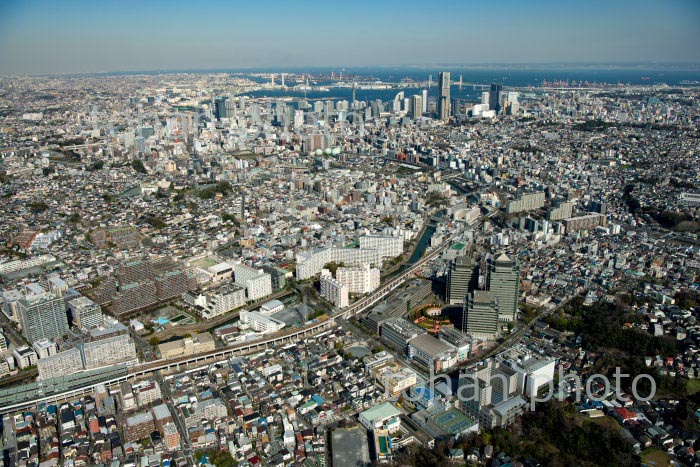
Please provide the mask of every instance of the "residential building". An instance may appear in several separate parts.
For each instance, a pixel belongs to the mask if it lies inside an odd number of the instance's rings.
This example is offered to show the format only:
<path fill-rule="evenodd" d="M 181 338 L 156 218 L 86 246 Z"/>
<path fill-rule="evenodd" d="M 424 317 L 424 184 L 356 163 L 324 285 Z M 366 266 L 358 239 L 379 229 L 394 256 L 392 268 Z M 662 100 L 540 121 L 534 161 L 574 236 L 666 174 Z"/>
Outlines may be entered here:
<path fill-rule="evenodd" d="M 162 393 L 159 384 L 155 381 L 143 381 L 133 386 L 133 392 L 139 407 L 143 407 L 149 405 L 158 400 L 162 400 Z"/>
<path fill-rule="evenodd" d="M 152 432 L 155 431 L 155 426 L 152 413 L 149 410 L 144 412 L 140 412 L 127 418 L 124 427 L 124 437 L 126 442 L 134 442 L 149 437 Z"/>
<path fill-rule="evenodd" d="M 272 294 L 272 282 L 270 274 L 265 273 L 262 269 L 256 269 L 237 262 L 233 267 L 234 280 L 236 285 L 245 288 L 247 300 L 252 301 L 258 300 L 268 295 Z"/>
<path fill-rule="evenodd" d="M 585 215 L 576 217 L 572 217 L 568 219 L 564 219 L 563 222 L 566 233 L 571 233 L 583 230 L 591 230 L 597 227 L 607 225 L 607 215 L 596 213 L 590 213 Z"/>
<path fill-rule="evenodd" d="M 296 254 L 296 275 L 298 280 L 304 280 L 319 274 L 324 267 L 329 263 L 333 262 L 337 264 L 342 263 L 346 266 L 353 266 L 366 264 L 377 265 L 381 264 L 381 255 L 378 249 L 326 247 L 328 248 L 317 248 Z"/>
<path fill-rule="evenodd" d="M 33 342 L 43 339 L 47 339 L 52 340 L 67 334 L 69 328 L 68 323 L 66 306 L 62 297 L 46 292 L 28 294 L 17 302 L 17 308 L 22 328 L 22 332 L 29 342 Z"/>
<path fill-rule="evenodd" d="M 183 295 L 183 299 L 186 303 L 195 308 L 204 319 L 210 319 L 241 307 L 245 305 L 246 301 L 246 288 L 230 283 L 228 283 L 213 289 L 202 292 L 188 292 Z"/>
<path fill-rule="evenodd" d="M 168 451 L 173 451 L 177 450 L 181 448 L 181 440 L 179 432 L 176 425 L 173 423 L 169 423 L 164 426 L 163 431 L 163 440 Z"/>
<path fill-rule="evenodd" d="M 138 357 L 133 339 L 127 334 L 122 334 L 94 341 L 83 344 L 83 350 L 85 363 L 85 367 L 88 369 L 121 363 L 132 364 L 138 363 Z"/>
<path fill-rule="evenodd" d="M 555 206 L 551 208 L 548 214 L 548 219 L 552 221 L 567 219 L 572 217 L 574 204 L 573 202 L 559 201 Z"/>
<path fill-rule="evenodd" d="M 328 270 L 323 270 L 327 273 L 321 273 L 320 290 L 320 295 L 338 308 L 343 308 L 349 306 L 349 290 L 348 286 L 333 278 Z"/>
<path fill-rule="evenodd" d="M 519 198 L 508 203 L 506 210 L 507 214 L 513 214 L 525 211 L 530 211 L 538 209 L 544 206 L 545 200 L 545 192 L 533 192 L 531 193 L 522 193 Z"/>
<path fill-rule="evenodd" d="M 85 296 L 81 296 L 68 301 L 68 309 L 70 310 L 72 319 L 72 324 L 77 327 L 86 330 L 102 325 L 103 319 L 103 314 L 100 306 Z"/>
<path fill-rule="evenodd" d="M 37 363 L 38 371 L 40 380 L 45 380 L 79 372 L 84 369 L 83 363 L 82 354 L 78 348 L 72 348 L 41 359 Z"/>
<path fill-rule="evenodd" d="M 399 256 L 403 253 L 404 242 L 402 237 L 386 235 L 365 235 L 359 237 L 360 249 L 374 249 L 378 250 L 381 257 L 391 257 L 391 258 Z"/>
<path fill-rule="evenodd" d="M 378 288 L 380 284 L 380 270 L 377 268 L 371 268 L 368 263 L 362 266 L 350 267 L 339 267 L 336 271 L 336 280 L 347 286 L 350 293 L 364 294 L 372 292 Z"/>
<path fill-rule="evenodd" d="M 31 347 L 35 350 L 38 359 L 43 359 L 55 355 L 58 351 L 58 347 L 56 343 L 47 339 L 43 339 L 33 343 Z"/>

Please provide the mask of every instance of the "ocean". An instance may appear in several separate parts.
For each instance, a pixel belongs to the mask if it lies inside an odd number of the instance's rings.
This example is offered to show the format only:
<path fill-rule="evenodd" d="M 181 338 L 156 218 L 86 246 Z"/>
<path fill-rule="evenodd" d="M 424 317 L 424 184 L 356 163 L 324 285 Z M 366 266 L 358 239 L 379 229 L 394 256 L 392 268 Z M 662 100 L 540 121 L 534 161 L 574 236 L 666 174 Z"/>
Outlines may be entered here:
<path fill-rule="evenodd" d="M 340 68 L 277 69 L 257 70 L 218 70 L 222 72 L 239 73 L 310 73 L 315 76 L 328 75 L 333 71 L 337 75 L 342 71 L 344 77 L 355 76 L 366 79 L 371 78 L 388 83 L 397 83 L 407 79 L 420 83 L 428 82 L 428 76 L 432 74 L 432 87 L 429 91 L 429 99 L 437 96 L 438 71 L 450 71 L 452 83 L 458 82 L 461 74 L 464 83 L 488 84 L 499 83 L 506 87 L 540 86 L 544 81 L 551 82 L 558 81 L 618 84 L 660 84 L 679 85 L 683 81 L 700 81 L 700 70 L 625 68 L 600 68 L 586 67 L 564 68 L 509 68 L 438 67 L 434 68 L 418 67 L 357 67 L 348 69 Z M 320 91 L 264 90 L 246 93 L 250 96 L 261 97 L 305 97 L 310 100 L 351 100 L 353 91 L 349 88 L 330 88 L 330 91 Z M 356 98 L 361 101 L 379 99 L 386 101 L 392 100 L 398 92 L 403 91 L 406 97 L 419 93 L 428 86 L 411 87 L 407 86 L 388 90 L 364 89 L 356 89 Z M 451 97 L 477 102 L 481 96 L 482 90 L 466 84 L 461 89 L 454 83 L 451 87 Z M 319 79 L 315 85 L 331 85 L 332 81 Z M 255 81 L 264 82 L 268 80 L 255 76 Z M 347 83 L 352 79 L 344 79 Z M 280 83 L 278 75 L 276 82 Z"/>

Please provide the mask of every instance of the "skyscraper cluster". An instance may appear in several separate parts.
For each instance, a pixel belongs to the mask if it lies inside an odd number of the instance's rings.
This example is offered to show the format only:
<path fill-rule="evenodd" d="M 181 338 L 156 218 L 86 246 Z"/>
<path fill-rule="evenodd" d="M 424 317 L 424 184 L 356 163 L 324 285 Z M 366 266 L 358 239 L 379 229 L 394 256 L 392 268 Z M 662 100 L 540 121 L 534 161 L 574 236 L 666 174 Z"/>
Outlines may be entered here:
<path fill-rule="evenodd" d="M 508 322 L 516 320 L 520 280 L 520 270 L 519 261 L 510 259 L 505 253 L 487 262 L 485 290 L 478 290 L 479 278 L 479 264 L 470 256 L 461 256 L 455 259 L 451 265 L 448 273 L 446 301 L 450 304 L 463 304 L 462 321 L 462 330 L 467 333 L 477 338 L 492 339 L 496 337 L 498 333 L 499 322 Z"/>

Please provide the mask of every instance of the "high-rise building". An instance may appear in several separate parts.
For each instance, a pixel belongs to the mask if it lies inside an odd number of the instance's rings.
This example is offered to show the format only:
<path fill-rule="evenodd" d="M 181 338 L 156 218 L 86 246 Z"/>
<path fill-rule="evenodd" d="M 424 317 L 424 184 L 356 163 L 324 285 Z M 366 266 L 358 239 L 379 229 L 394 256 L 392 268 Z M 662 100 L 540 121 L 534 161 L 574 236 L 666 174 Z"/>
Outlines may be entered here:
<path fill-rule="evenodd" d="M 422 91 L 422 113 L 426 113 L 427 112 L 428 96 L 428 91 L 427 89 Z"/>
<path fill-rule="evenodd" d="M 413 95 L 411 100 L 411 104 L 410 113 L 413 118 L 418 118 L 422 116 L 423 110 L 423 97 L 420 95 Z"/>
<path fill-rule="evenodd" d="M 544 206 L 545 202 L 545 194 L 542 190 L 537 192 L 525 193 L 521 193 L 518 199 L 510 201 L 506 207 L 506 211 L 508 214 L 512 214 L 524 211 L 529 211 L 538 209 Z"/>
<path fill-rule="evenodd" d="M 360 249 L 374 249 L 379 250 L 381 257 L 397 257 L 403 253 L 404 245 L 403 237 L 388 235 L 364 235 L 359 237 Z"/>
<path fill-rule="evenodd" d="M 498 300 L 499 321 L 511 321 L 515 320 L 517 313 L 518 300 L 520 281 L 520 268 L 518 260 L 511 260 L 506 254 L 502 254 L 489 264 L 489 271 L 487 283 L 487 288 Z"/>
<path fill-rule="evenodd" d="M 478 285 L 478 264 L 476 264 L 471 256 L 460 256 L 453 261 L 448 272 L 447 291 L 447 300 L 448 304 L 457 304 L 465 302 L 467 294 L 476 289 Z"/>
<path fill-rule="evenodd" d="M 339 308 L 343 308 L 349 306 L 349 290 L 348 286 L 333 278 L 328 270 L 326 274 L 322 273 L 320 284 L 320 295 Z"/>
<path fill-rule="evenodd" d="M 101 307 L 84 295 L 68 301 L 68 306 L 71 312 L 73 325 L 86 330 L 96 327 L 102 324 L 103 318 Z"/>
<path fill-rule="evenodd" d="M 45 292 L 37 294 L 29 294 L 25 298 L 18 301 L 17 305 L 20 321 L 22 328 L 22 332 L 29 342 L 34 342 L 43 339 L 48 339 L 52 340 L 67 333 L 69 328 L 68 324 L 66 306 L 62 297 Z"/>
<path fill-rule="evenodd" d="M 362 266 L 348 267 L 339 267 L 336 271 L 336 279 L 342 284 L 347 285 L 349 293 L 370 293 L 378 288 L 380 284 L 380 270 L 377 268 L 371 268 L 368 263 Z"/>
<path fill-rule="evenodd" d="M 216 97 L 215 104 L 215 117 L 220 120 L 224 118 L 229 118 L 228 107 L 228 97 L 224 96 Z"/>
<path fill-rule="evenodd" d="M 450 109 L 451 102 L 450 95 L 450 72 L 439 72 L 438 89 L 438 114 L 440 120 L 448 120 L 451 114 Z"/>
<path fill-rule="evenodd" d="M 121 363 L 133 364 L 138 362 L 138 359 L 134 342 L 128 334 L 123 334 L 103 339 L 94 341 L 84 344 L 83 351 L 85 363 L 85 367 L 88 369 Z"/>
<path fill-rule="evenodd" d="M 508 92 L 506 100 L 507 104 L 507 111 L 509 115 L 517 115 L 520 107 L 519 100 L 518 101 L 519 96 L 518 92 Z"/>
<path fill-rule="evenodd" d="M 181 445 L 180 435 L 175 424 L 173 423 L 169 423 L 163 426 L 163 440 L 168 451 L 173 451 L 179 449 Z"/>
<path fill-rule="evenodd" d="M 40 380 L 44 381 L 51 378 L 55 378 L 79 372 L 83 370 L 82 354 L 78 348 L 72 348 L 48 357 L 40 359 L 37 363 L 38 371 Z"/>
<path fill-rule="evenodd" d="M 272 282 L 270 274 L 265 273 L 262 269 L 253 268 L 241 263 L 236 263 L 233 265 L 234 277 L 234 283 L 239 286 L 245 288 L 246 292 L 246 296 L 249 301 L 257 300 L 266 296 L 272 294 Z"/>
<path fill-rule="evenodd" d="M 490 87 L 489 96 L 489 110 L 494 110 L 498 114 L 501 109 L 500 100 L 500 96 L 502 89 L 502 84 L 491 83 Z"/>
<path fill-rule="evenodd" d="M 490 340 L 496 338 L 498 333 L 499 311 L 498 299 L 492 292 L 475 290 L 468 295 L 463 308 L 462 325 L 462 331 L 470 335 L 475 338 Z"/>

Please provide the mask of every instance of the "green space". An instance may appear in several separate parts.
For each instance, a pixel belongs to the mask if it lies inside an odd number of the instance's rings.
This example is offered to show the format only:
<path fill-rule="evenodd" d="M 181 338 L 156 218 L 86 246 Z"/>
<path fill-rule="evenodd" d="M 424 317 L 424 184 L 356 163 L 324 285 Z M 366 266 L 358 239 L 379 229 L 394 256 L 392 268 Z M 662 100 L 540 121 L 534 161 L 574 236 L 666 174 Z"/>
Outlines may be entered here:
<path fill-rule="evenodd" d="M 664 467 L 671 466 L 670 458 L 667 454 L 660 449 L 655 447 L 651 447 L 641 452 L 642 466 Z"/>
<path fill-rule="evenodd" d="M 608 425 L 597 422 L 579 414 L 572 405 L 553 400 L 545 404 L 539 405 L 534 412 L 527 411 L 514 425 L 504 429 L 484 430 L 480 434 L 463 436 L 454 443 L 440 441 L 430 450 L 421 447 L 411 446 L 397 454 L 395 461 L 397 465 L 408 465 L 439 466 L 448 464 L 449 448 L 460 448 L 467 452 L 475 447 L 481 449 L 488 444 L 494 447 L 494 453 L 505 452 L 514 459 L 533 458 L 547 466 L 567 466 L 590 467 L 603 466 L 614 467 L 641 466 L 640 458 L 631 451 L 629 444 L 621 435 L 619 424 Z"/>

